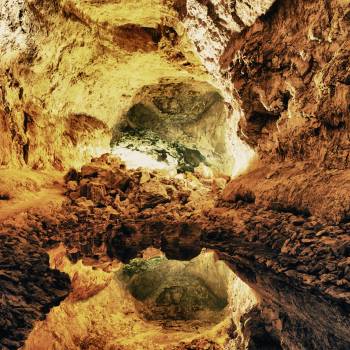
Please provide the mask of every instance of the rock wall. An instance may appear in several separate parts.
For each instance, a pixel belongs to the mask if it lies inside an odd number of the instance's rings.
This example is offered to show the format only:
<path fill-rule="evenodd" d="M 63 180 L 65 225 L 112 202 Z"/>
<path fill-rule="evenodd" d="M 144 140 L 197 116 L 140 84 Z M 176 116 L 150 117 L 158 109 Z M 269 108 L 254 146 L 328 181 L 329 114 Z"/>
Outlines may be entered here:
<path fill-rule="evenodd" d="M 349 66 L 348 1 L 311 1 L 306 4 L 302 1 L 186 1 L 165 2 L 123 3 L 62 0 L 48 3 L 37 0 L 16 2 L 3 0 L 1 26 L 4 34 L 1 39 L 1 80 L 2 102 L 0 124 L 3 131 L 2 147 L 7 150 L 1 158 L 1 164 L 27 164 L 31 166 L 67 164 L 73 159 L 69 148 L 76 148 L 75 153 L 83 160 L 86 156 L 79 144 L 74 145 L 66 134 L 72 133 L 65 121 L 71 115 L 84 115 L 106 123 L 103 141 L 99 143 L 100 134 L 91 136 L 91 149 L 97 154 L 101 148 L 108 149 L 109 130 L 128 110 L 137 91 L 145 85 L 157 83 L 163 77 L 211 82 L 231 105 L 231 117 L 228 122 L 237 164 L 247 162 L 253 153 L 235 136 L 237 122 L 240 118 L 238 135 L 265 159 L 310 159 L 327 167 L 346 168 L 348 155 L 347 120 L 349 113 Z M 26 130 L 25 113 L 29 114 L 37 131 L 31 136 Z M 42 145 L 52 144 L 52 138 L 56 140 L 56 151 L 36 146 L 42 136 Z M 54 137 L 49 137 L 43 130 L 49 129 Z M 59 146 L 68 153 L 58 151 Z"/>
<path fill-rule="evenodd" d="M 247 176 L 233 181 L 225 192 L 225 199 L 229 200 L 244 192 L 250 191 L 257 203 L 296 212 L 320 216 L 332 222 L 348 221 L 350 200 L 346 183 L 348 178 L 348 166 L 350 99 L 349 77 L 350 71 L 349 58 L 349 1 L 276 1 L 266 14 L 257 19 L 253 25 L 242 32 L 233 36 L 220 60 L 222 68 L 226 70 L 239 96 L 244 115 L 240 120 L 238 133 L 242 139 L 255 149 L 261 161 L 257 169 Z"/>
<path fill-rule="evenodd" d="M 191 80 L 181 80 L 163 79 L 157 84 L 144 86 L 135 96 L 131 107 L 123 118 L 115 125 L 115 142 L 127 132 L 150 132 L 166 142 L 176 144 L 180 147 L 185 147 L 192 150 L 193 156 L 185 155 L 185 161 L 191 164 L 190 158 L 196 158 L 194 152 L 198 153 L 198 159 L 193 159 L 192 163 L 196 168 L 203 160 L 216 174 L 221 173 L 231 175 L 234 164 L 233 151 L 231 141 L 232 133 L 228 122 L 229 118 L 228 104 L 218 90 L 208 83 Z M 165 151 L 158 148 L 158 152 Z"/>
<path fill-rule="evenodd" d="M 7 350 L 11 350 L 20 348 L 34 326 L 34 322 L 43 319 L 52 307 L 59 305 L 60 302 L 66 298 L 70 290 L 70 281 L 68 275 L 59 271 L 54 269 L 50 269 L 48 254 L 40 247 L 39 243 L 29 239 L 16 230 L 16 234 L 10 230 L 7 231 L 1 230 L 0 235 L 0 266 L 1 270 L 0 277 L 0 294 L 1 298 L 0 305 L 0 343 L 1 349 Z"/>
<path fill-rule="evenodd" d="M 244 164 L 248 163 L 251 152 L 235 137 L 236 123 L 239 119 L 238 134 L 260 157 L 259 169 L 230 183 L 214 209 L 213 193 L 207 198 L 209 190 L 188 193 L 176 187 L 174 182 L 159 184 L 150 174 L 134 173 L 131 180 L 122 167 L 114 173 L 105 168 L 84 167 L 80 174 L 71 171 L 67 191 L 77 213 L 48 229 L 36 218 L 43 247 L 64 241 L 72 260 L 85 256 L 111 256 L 127 262 L 150 244 L 162 248 L 170 258 L 188 259 L 198 254 L 202 247 L 213 248 L 262 299 L 261 309 L 257 310 L 270 337 L 255 340 L 267 348 L 306 349 L 349 349 L 349 232 L 350 198 L 348 193 L 349 123 L 349 0 L 273 1 L 222 1 L 130 2 L 62 1 L 46 2 L 37 0 L 19 1 L 3 0 L 1 10 L 1 49 L 0 164 L 6 166 L 28 166 L 38 169 L 49 166 L 62 169 L 68 165 L 79 164 L 87 157 L 109 148 L 110 130 L 132 107 L 136 93 L 164 78 L 211 82 L 230 105 L 228 123 L 237 160 L 240 155 Z M 241 335 L 252 330 L 243 318 L 236 325 Z M 104 222 L 97 222 L 95 217 L 102 214 L 114 223 L 106 227 Z M 128 191 L 130 184 L 141 183 L 142 191 Z M 99 172 L 110 177 L 98 183 Z M 212 185 L 214 190 L 224 183 L 223 178 Z M 199 213 L 200 205 L 211 208 Z M 123 211 L 126 219 L 117 221 Z M 172 206 L 180 206 L 181 215 Z M 82 229 L 90 233 L 81 237 Z"/>
<path fill-rule="evenodd" d="M 237 304 L 233 303 L 233 328 L 228 335 L 228 341 L 234 349 L 339 349 L 349 349 L 350 278 L 349 273 L 349 223 L 331 224 L 326 220 L 313 216 L 308 217 L 280 208 L 267 208 L 263 203 L 255 204 L 252 197 L 243 193 L 230 202 L 220 200 L 220 190 L 225 186 L 226 180 L 222 178 L 209 180 L 189 173 L 175 178 L 164 176 L 155 171 L 127 170 L 122 162 L 106 154 L 82 167 L 80 172 L 73 169 L 66 176 L 66 203 L 61 210 L 45 213 L 31 213 L 25 220 L 26 225 L 1 225 L 2 237 L 9 237 L 8 233 L 21 235 L 23 243 L 32 249 L 46 249 L 54 247 L 61 243 L 65 246 L 67 255 L 73 263 L 81 259 L 98 266 L 107 262 L 108 258 L 128 262 L 147 248 L 152 246 L 163 251 L 169 259 L 189 260 L 199 255 L 203 248 L 215 250 L 219 258 L 227 263 L 239 278 L 231 287 Z M 8 299 L 4 306 L 14 313 L 12 303 Z M 7 274 L 9 267 L 5 261 L 3 269 Z M 33 283 L 41 285 L 40 280 Z M 37 314 L 30 319 L 37 319 Z"/>
<path fill-rule="evenodd" d="M 257 18 L 271 6 L 273 0 L 255 1 L 250 4 L 244 1 L 228 2 L 178 1 L 108 2 L 59 0 L 50 3 L 37 0 L 17 1 L 2 0 L 4 13 L 0 24 L 4 34 L 0 42 L 1 52 L 0 78 L 2 95 L 1 126 L 3 132 L 1 164 L 40 168 L 51 166 L 59 169 L 84 162 L 89 154 L 95 155 L 109 149 L 110 130 L 125 114 L 131 106 L 134 96 L 143 86 L 157 83 L 163 78 L 203 81 L 208 82 L 217 88 L 231 107 L 226 123 L 225 141 L 230 154 L 235 151 L 232 159 L 236 158 L 235 169 L 243 169 L 247 162 L 243 157 L 251 157 L 253 152 L 236 137 L 236 126 L 242 110 L 234 97 L 236 93 L 220 66 L 220 60 L 233 34 L 251 26 Z M 90 141 L 79 135 L 70 136 L 74 132 L 66 120 L 72 116 L 87 116 L 91 123 L 88 127 Z M 104 123 L 103 130 L 98 129 L 96 133 L 91 132 L 98 124 L 93 118 Z M 32 124 L 30 133 L 26 127 L 27 113 Z"/>
<path fill-rule="evenodd" d="M 133 95 L 144 85 L 158 82 L 161 77 L 194 78 L 206 81 L 211 79 L 189 49 L 190 45 L 185 34 L 179 35 L 176 30 L 181 34 L 181 26 L 175 12 L 163 2 L 122 3 L 79 1 L 57 1 L 53 2 L 31 1 L 16 2 L 3 0 L 1 9 L 5 14 L 1 18 L 2 37 L 0 43 L 1 65 L 0 69 L 1 95 L 0 125 L 3 136 L 1 143 L 2 149 L 0 159 L 2 165 L 26 165 L 36 168 L 51 166 L 59 168 L 80 163 L 90 156 L 108 150 L 112 127 L 129 108 Z M 85 130 L 76 131 L 72 117 L 78 120 L 82 116 L 80 128 L 86 126 Z"/>
<path fill-rule="evenodd" d="M 266 14 L 258 19 L 251 27 L 232 37 L 220 59 L 221 64 L 228 72 L 241 100 L 245 116 L 240 120 L 240 137 L 256 149 L 261 157 L 267 160 L 299 159 L 298 160 L 312 159 L 315 163 L 334 168 L 346 168 L 348 164 L 348 127 L 350 90 L 349 85 L 349 1 L 318 1 L 276 1 Z"/>

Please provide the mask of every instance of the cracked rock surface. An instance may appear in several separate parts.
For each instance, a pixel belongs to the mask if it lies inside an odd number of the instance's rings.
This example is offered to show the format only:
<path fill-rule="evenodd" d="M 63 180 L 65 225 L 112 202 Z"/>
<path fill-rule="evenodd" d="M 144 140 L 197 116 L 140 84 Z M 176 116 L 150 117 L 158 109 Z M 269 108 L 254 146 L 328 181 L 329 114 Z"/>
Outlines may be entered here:
<path fill-rule="evenodd" d="M 209 180 L 198 178 L 192 175 L 188 178 L 168 179 L 154 172 L 148 173 L 143 170 L 127 171 L 121 162 L 106 155 L 81 168 L 81 172 L 71 170 L 66 177 L 68 202 L 62 210 L 47 217 L 32 214 L 28 219 L 28 228 L 22 228 L 25 241 L 35 237 L 42 247 L 52 247 L 62 242 L 66 247 L 68 257 L 74 262 L 82 258 L 92 259 L 98 264 L 117 258 L 126 262 L 138 256 L 145 249 L 151 246 L 159 248 L 171 259 L 188 260 L 199 254 L 202 248 L 209 248 L 216 251 L 220 259 L 226 261 L 235 273 L 256 292 L 260 299 L 259 313 L 265 328 L 273 339 L 279 339 L 273 343 L 286 349 L 347 349 L 349 345 L 349 305 L 350 299 L 349 255 L 350 243 L 347 223 L 333 224 L 319 217 L 313 216 L 307 217 L 276 208 L 272 209 L 251 203 L 248 197 L 242 197 L 232 202 L 224 202 L 219 196 L 218 180 Z M 15 227 L 8 227 L 9 232 L 19 230 Z M 261 346 L 268 341 L 264 337 Z"/>
<path fill-rule="evenodd" d="M 69 295 L 70 287 L 70 279 L 66 274 L 54 269 L 50 269 L 49 262 L 49 257 L 45 250 L 41 248 L 38 242 L 32 235 L 16 233 L 16 235 L 11 234 L 5 230 L 1 230 L 0 235 L 0 338 L 0 343 L 1 349 L 17 349 L 22 346 L 29 333 L 32 329 L 35 321 L 42 320 L 52 307 L 56 306 Z"/>
<path fill-rule="evenodd" d="M 32 170 L 40 178 L 46 177 L 41 171 L 69 171 L 65 177 L 65 204 L 49 214 L 33 210 L 21 219 L 0 223 L 0 344 L 5 350 L 20 348 L 37 320 L 42 320 L 52 307 L 60 303 L 69 294 L 70 282 L 65 274 L 50 268 L 47 250 L 62 244 L 71 263 L 88 262 L 99 269 L 117 259 L 126 263 L 151 246 L 160 249 L 171 259 L 189 260 L 197 256 L 203 248 L 214 250 L 219 258 L 225 261 L 258 299 L 257 305 L 234 320 L 226 346 L 236 349 L 349 349 L 350 266 L 349 255 L 349 115 L 350 87 L 349 43 L 350 12 L 348 0 L 177 0 L 171 1 L 19 0 L 0 0 L 0 171 L 6 170 L 0 178 L 0 200 L 2 206 L 21 194 L 20 189 L 26 186 L 33 191 L 41 182 L 9 178 L 16 169 L 20 175 Z M 114 128 L 120 124 L 124 129 L 146 129 L 169 142 L 175 141 L 185 145 L 180 152 L 185 159 L 183 173 L 169 177 L 160 172 L 142 169 L 128 170 L 122 162 L 108 155 L 88 160 L 110 151 Z M 204 158 L 196 147 L 202 146 L 220 169 L 213 179 L 205 178 L 194 170 Z M 216 349 L 222 345 L 199 339 L 179 345 L 179 349 Z M 249 169 L 248 173 L 233 178 L 219 173 L 240 174 Z M 182 123 L 185 116 L 191 125 Z"/>

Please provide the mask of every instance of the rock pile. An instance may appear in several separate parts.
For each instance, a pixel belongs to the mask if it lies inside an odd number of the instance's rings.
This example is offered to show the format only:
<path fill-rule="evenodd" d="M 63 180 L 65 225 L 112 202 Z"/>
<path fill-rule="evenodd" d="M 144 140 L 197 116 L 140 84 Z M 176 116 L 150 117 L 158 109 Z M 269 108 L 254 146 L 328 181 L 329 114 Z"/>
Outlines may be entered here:
<path fill-rule="evenodd" d="M 20 232 L 30 244 L 47 248 L 63 243 L 71 260 L 76 261 L 81 258 L 87 263 L 106 267 L 115 258 L 126 262 L 140 255 L 143 250 L 151 246 L 161 249 L 170 259 L 186 260 L 195 257 L 204 247 L 215 249 L 218 253 L 248 285 L 260 295 L 262 302 L 262 314 L 275 339 L 280 339 L 287 349 L 296 345 L 300 348 L 314 349 L 346 349 L 350 347 L 349 321 L 350 301 L 349 254 L 350 244 L 348 223 L 330 224 L 325 220 L 313 216 L 307 217 L 276 209 L 272 210 L 255 204 L 245 196 L 237 197 L 235 203 L 218 200 L 225 179 L 208 180 L 191 174 L 182 174 L 172 179 L 158 172 L 141 169 L 129 171 L 120 160 L 105 154 L 77 171 L 72 169 L 65 177 L 67 201 L 61 210 L 48 216 L 29 214 L 26 228 L 13 228 L 13 232 Z"/>
<path fill-rule="evenodd" d="M 110 257 L 117 257 L 126 260 L 135 257 L 136 251 L 122 243 L 123 237 L 144 231 L 153 232 L 156 226 L 165 227 L 168 221 L 175 228 L 182 218 L 198 215 L 202 206 L 212 207 L 219 190 L 218 180 L 214 181 L 201 178 L 188 173 L 187 175 L 180 175 L 176 178 L 170 178 L 156 171 L 150 171 L 143 169 L 128 171 L 119 159 L 106 155 L 97 159 L 93 159 L 89 165 L 83 166 L 80 172 L 71 169 L 66 176 L 66 195 L 71 199 L 67 205 L 66 210 L 71 213 L 70 220 L 61 223 L 61 228 L 57 231 L 65 233 L 69 228 L 70 234 L 62 237 L 69 249 L 68 255 L 71 259 L 75 260 L 83 256 L 98 258 L 105 256 L 106 250 Z M 138 234 L 135 243 L 135 247 L 142 245 L 146 248 L 152 244 L 148 235 Z M 111 241 L 119 241 L 119 247 L 112 246 Z"/>
<path fill-rule="evenodd" d="M 201 244 L 218 252 L 220 257 L 228 262 L 239 276 L 261 295 L 264 301 L 269 305 L 269 309 L 277 310 L 281 321 L 280 338 L 291 348 L 296 345 L 300 348 L 313 349 L 319 348 L 326 349 L 345 349 L 349 346 L 350 282 L 348 273 L 349 267 L 349 249 L 350 245 L 349 224 L 331 225 L 315 217 L 306 218 L 289 213 L 275 211 L 259 208 L 252 204 L 246 205 L 238 204 L 239 208 L 234 210 L 227 208 L 215 208 L 207 211 L 207 221 L 201 235 Z M 308 337 L 298 334 L 297 327 L 307 329 Z M 332 328 L 326 336 L 321 329 L 332 323 Z M 322 339 L 322 346 L 318 339 Z"/>
<path fill-rule="evenodd" d="M 125 164 L 115 157 L 106 154 L 98 158 L 94 158 L 91 163 L 82 167 L 80 173 L 73 169 L 68 172 L 65 178 L 67 185 L 67 195 L 71 199 L 73 204 L 79 204 L 79 198 L 90 200 L 96 205 L 102 207 L 106 207 L 110 206 L 119 211 L 134 213 L 147 209 L 156 207 L 160 204 L 171 203 L 172 207 L 175 204 L 181 204 L 185 205 L 191 201 L 190 196 L 195 191 L 201 191 L 200 195 L 207 195 L 210 191 L 211 180 L 204 180 L 190 174 L 184 175 L 180 175 L 174 178 L 170 178 L 158 171 L 149 171 L 144 169 L 130 170 L 126 170 Z"/>
<path fill-rule="evenodd" d="M 68 295 L 70 288 L 70 281 L 67 275 L 57 270 L 50 269 L 49 264 L 49 257 L 41 247 L 28 237 L 15 236 L 4 233 L 0 233 L 0 348 L 3 350 L 10 350 L 17 349 L 23 345 L 26 338 L 37 320 L 43 320 L 51 308 L 57 305 Z"/>
<path fill-rule="evenodd" d="M 252 259 L 279 274 L 284 274 L 306 286 L 314 288 L 327 294 L 331 297 L 336 297 L 350 304 L 350 278 L 349 274 L 350 232 L 350 225 L 346 223 L 337 225 L 330 225 L 315 217 L 307 217 L 297 216 L 291 213 L 284 213 L 258 208 L 252 205 L 250 207 L 242 208 L 238 210 L 244 224 L 243 228 L 238 225 L 237 212 L 221 208 L 216 208 L 208 212 L 208 219 L 215 223 L 202 235 L 202 239 L 209 244 L 222 241 L 222 251 L 234 251 L 237 255 L 237 244 L 239 248 L 239 254 L 247 259 Z M 244 240 L 247 245 L 243 245 Z"/>
<path fill-rule="evenodd" d="M 67 202 L 60 211 L 48 214 L 31 212 L 27 214 L 25 225 L 16 221 L 9 225 L 1 225 L 0 229 L 0 286 L 1 302 L 0 339 L 1 349 L 16 349 L 22 346 L 35 321 L 44 319 L 45 315 L 54 305 L 58 305 L 69 293 L 70 281 L 66 274 L 49 268 L 49 258 L 45 250 L 63 243 L 67 249 L 67 255 L 74 262 L 80 258 L 93 259 L 93 263 L 102 265 L 111 263 L 107 253 L 112 257 L 119 255 L 107 244 L 115 239 L 115 230 L 125 235 L 144 219 L 152 221 L 154 215 L 159 221 L 166 220 L 169 224 L 174 217 L 189 216 L 198 211 L 198 202 L 200 197 L 209 207 L 214 205 L 213 193 L 218 193 L 219 185 L 192 175 L 181 175 L 176 179 L 171 179 L 159 173 L 143 170 L 127 171 L 124 164 L 118 159 L 106 155 L 81 168 L 80 172 L 72 169 L 65 177 Z M 151 242 L 145 241 L 143 246 L 148 247 Z M 118 247 L 117 252 L 121 251 L 124 247 Z M 156 228 L 150 224 L 149 230 Z M 125 255 L 130 250 L 125 247 Z M 130 256 L 124 256 L 126 261 Z"/>

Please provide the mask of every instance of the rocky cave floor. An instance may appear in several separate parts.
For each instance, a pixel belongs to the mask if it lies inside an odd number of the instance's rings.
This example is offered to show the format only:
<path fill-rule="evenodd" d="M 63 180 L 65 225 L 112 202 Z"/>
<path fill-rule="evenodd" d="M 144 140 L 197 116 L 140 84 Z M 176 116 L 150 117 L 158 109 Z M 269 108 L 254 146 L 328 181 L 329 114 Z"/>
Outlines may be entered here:
<path fill-rule="evenodd" d="M 0 8 L 0 349 L 46 350 L 51 349 L 161 350 L 208 349 L 235 350 L 350 350 L 350 107 L 350 0 L 127 0 L 2 0 Z M 168 162 L 169 173 L 144 169 L 129 170 L 121 161 L 106 154 L 81 168 L 87 161 L 108 151 L 141 166 L 140 153 L 148 165 Z M 233 175 L 210 178 L 204 167 L 214 173 Z M 71 169 L 63 179 L 63 172 L 72 166 L 82 170 Z"/>
<path fill-rule="evenodd" d="M 0 341 L 2 349 L 51 349 L 231 349 L 247 346 L 251 349 L 278 349 L 292 341 L 307 349 L 316 349 L 317 325 L 322 333 L 322 322 L 333 322 L 328 334 L 323 339 L 325 349 L 347 349 L 349 344 L 350 267 L 349 223 L 333 224 L 312 216 L 307 217 L 256 205 L 249 193 L 238 193 L 232 201 L 224 201 L 221 196 L 228 178 L 207 179 L 198 174 L 188 173 L 171 178 L 159 172 L 143 169 L 127 170 L 123 162 L 109 155 L 103 155 L 78 171 L 71 169 L 65 176 L 65 199 L 61 206 L 33 209 L 2 221 L 0 238 L 0 290 L 3 294 L 0 311 Z M 199 255 L 203 248 L 215 250 L 218 258 L 225 261 L 240 278 L 259 294 L 259 303 L 239 317 L 238 323 L 225 316 L 217 325 L 174 320 L 166 322 L 144 320 L 135 308 L 135 302 L 117 287 L 113 274 L 121 265 L 145 254 L 151 248 L 165 253 L 168 259 L 189 260 Z M 110 332 L 117 329 L 116 335 Z"/>

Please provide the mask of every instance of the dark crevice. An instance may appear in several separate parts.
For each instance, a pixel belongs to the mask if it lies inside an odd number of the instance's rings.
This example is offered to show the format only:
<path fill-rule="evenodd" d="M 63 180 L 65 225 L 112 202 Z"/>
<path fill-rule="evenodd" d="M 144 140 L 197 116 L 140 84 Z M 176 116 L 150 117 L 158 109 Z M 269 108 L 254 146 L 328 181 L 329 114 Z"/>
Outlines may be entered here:
<path fill-rule="evenodd" d="M 28 131 L 29 124 L 33 123 L 32 122 L 32 118 L 28 113 L 24 112 L 23 127 L 24 133 L 27 133 Z"/>
<path fill-rule="evenodd" d="M 144 27 L 143 29 L 147 34 L 151 36 L 152 40 L 155 44 L 158 44 L 160 41 L 162 37 L 162 32 L 160 27 L 158 28 L 157 29 Z"/>
<path fill-rule="evenodd" d="M 279 212 L 291 213 L 295 215 L 306 217 L 309 217 L 311 214 L 308 208 L 298 208 L 294 206 L 289 205 L 285 205 L 281 203 L 277 202 L 272 202 L 269 209 Z"/>
<path fill-rule="evenodd" d="M 333 16 L 332 11 L 332 10 L 329 0 L 323 0 L 324 7 L 327 15 L 328 24 L 330 25 L 332 21 Z"/>
<path fill-rule="evenodd" d="M 292 97 L 289 91 L 282 93 L 282 101 L 284 109 L 285 110 L 289 109 L 288 108 L 288 105 L 289 101 Z"/>
<path fill-rule="evenodd" d="M 20 87 L 19 92 L 19 96 L 18 94 L 20 101 L 23 97 L 23 91 L 24 93 L 23 87 Z"/>
<path fill-rule="evenodd" d="M 235 0 L 233 1 L 232 1 L 230 6 L 231 8 L 231 15 L 233 19 L 241 28 L 241 30 L 247 27 L 240 17 L 237 15 L 236 6 L 236 0 Z"/>
<path fill-rule="evenodd" d="M 278 15 L 276 15 L 279 10 L 282 5 L 283 7 L 283 1 L 279 0 L 276 0 L 272 5 L 267 12 L 260 17 L 265 23 L 270 23 L 270 25 L 273 21 L 277 16 Z"/>
<path fill-rule="evenodd" d="M 4 201 L 10 200 L 10 195 L 7 193 L 0 193 L 0 199 L 1 201 L 6 200 Z"/>
<path fill-rule="evenodd" d="M 64 18 L 68 19 L 74 22 L 77 22 L 85 26 L 90 28 L 89 24 L 85 22 L 84 21 L 83 19 L 76 14 L 72 12 L 71 12 L 67 9 L 63 8 L 62 11 Z"/>
<path fill-rule="evenodd" d="M 245 203 L 255 203 L 255 198 L 256 200 L 254 193 L 250 191 L 246 191 L 245 193 L 238 193 L 235 195 L 234 202 L 238 202 L 241 201 Z"/>
<path fill-rule="evenodd" d="M 276 121 L 279 119 L 279 115 L 275 115 L 271 113 L 265 112 L 267 113 L 255 111 L 250 115 L 249 120 L 249 122 L 257 126 L 260 130 L 272 121 Z"/>
<path fill-rule="evenodd" d="M 225 26 L 223 26 L 222 22 L 221 24 L 222 20 L 216 11 L 215 6 L 210 0 L 206 0 L 201 2 L 207 7 L 207 13 L 215 25 L 216 26 L 221 30 L 225 31 Z"/>
<path fill-rule="evenodd" d="M 344 121 L 336 121 L 327 120 L 323 121 L 323 123 L 324 127 L 325 125 L 326 130 L 330 131 L 335 130 L 345 130 L 346 128 L 346 122 Z"/>
<path fill-rule="evenodd" d="M 252 146 L 256 146 L 259 140 L 265 135 L 264 133 L 272 131 L 275 127 L 276 123 L 280 117 L 280 114 L 274 114 L 270 112 L 266 111 L 265 112 L 259 111 L 252 111 L 246 118 L 245 123 L 240 122 L 240 128 L 239 132 L 242 137 L 247 138 L 247 142 Z"/>
<path fill-rule="evenodd" d="M 28 164 L 29 156 L 29 139 L 27 143 L 23 145 L 23 158 L 25 163 Z"/>

